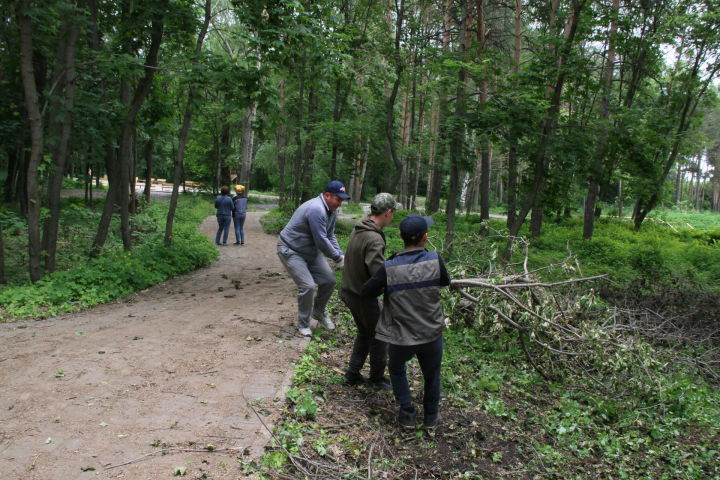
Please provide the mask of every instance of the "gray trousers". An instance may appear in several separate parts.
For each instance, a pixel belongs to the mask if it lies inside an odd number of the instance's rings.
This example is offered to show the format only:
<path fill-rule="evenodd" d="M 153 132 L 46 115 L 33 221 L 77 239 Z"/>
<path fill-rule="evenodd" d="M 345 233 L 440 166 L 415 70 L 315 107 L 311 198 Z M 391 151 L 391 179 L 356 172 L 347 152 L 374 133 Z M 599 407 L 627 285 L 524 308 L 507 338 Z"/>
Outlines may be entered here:
<path fill-rule="evenodd" d="M 324 255 L 319 249 L 314 257 L 310 257 L 298 254 L 280 241 L 277 246 L 277 253 L 280 260 L 298 287 L 298 313 L 297 322 L 298 328 L 309 328 L 310 318 L 314 316 L 319 319 L 326 317 L 325 309 L 335 287 L 336 280 L 335 275 L 325 259 Z"/>

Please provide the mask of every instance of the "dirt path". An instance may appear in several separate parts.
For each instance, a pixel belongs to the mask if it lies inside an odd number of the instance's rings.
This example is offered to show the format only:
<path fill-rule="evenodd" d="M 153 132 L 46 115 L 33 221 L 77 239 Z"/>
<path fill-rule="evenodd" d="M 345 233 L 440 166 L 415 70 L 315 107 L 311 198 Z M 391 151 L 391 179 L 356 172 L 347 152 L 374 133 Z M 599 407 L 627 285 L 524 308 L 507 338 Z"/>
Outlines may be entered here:
<path fill-rule="evenodd" d="M 295 309 L 294 285 L 285 273 L 275 253 L 275 237 L 263 234 L 258 222 L 260 213 L 250 213 L 246 225 L 246 245 L 221 247 L 219 261 L 210 266 L 110 304 L 79 313 L 41 321 L 0 325 L 0 472 L 7 479 L 75 479 L 108 478 L 141 479 L 172 478 L 175 467 L 187 467 L 187 478 L 235 479 L 242 476 L 238 456 L 253 457 L 261 453 L 270 436 L 248 403 L 252 403 L 269 427 L 283 404 L 282 395 L 289 382 L 293 362 L 308 342 L 296 336 L 292 325 Z M 201 231 L 213 238 L 216 224 L 212 216 L 202 224 Z M 109 468 L 153 452 L 158 453 L 121 467 Z M 213 453 L 204 450 L 209 443 L 218 450 Z M 159 454 L 163 448 L 169 449 L 166 455 Z M 177 451 L 197 449 L 201 452 Z"/>

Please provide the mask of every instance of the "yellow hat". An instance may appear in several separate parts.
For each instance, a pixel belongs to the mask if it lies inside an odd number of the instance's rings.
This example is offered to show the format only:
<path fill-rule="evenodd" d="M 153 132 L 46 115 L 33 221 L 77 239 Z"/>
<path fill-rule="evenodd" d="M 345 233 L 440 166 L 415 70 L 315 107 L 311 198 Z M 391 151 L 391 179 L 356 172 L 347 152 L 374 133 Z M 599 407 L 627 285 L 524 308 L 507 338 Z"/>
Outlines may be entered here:
<path fill-rule="evenodd" d="M 245 189 L 246 188 L 242 185 L 239 184 L 235 186 L 236 193 L 243 193 Z"/>

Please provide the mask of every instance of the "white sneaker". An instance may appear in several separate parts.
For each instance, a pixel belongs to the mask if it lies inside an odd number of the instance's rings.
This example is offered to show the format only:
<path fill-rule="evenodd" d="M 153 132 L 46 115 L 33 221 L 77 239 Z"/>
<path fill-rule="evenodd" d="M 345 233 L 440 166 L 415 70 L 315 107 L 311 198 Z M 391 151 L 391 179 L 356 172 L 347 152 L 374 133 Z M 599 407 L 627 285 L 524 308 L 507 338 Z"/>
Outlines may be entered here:
<path fill-rule="evenodd" d="M 326 329 L 329 330 L 333 330 L 336 328 L 335 325 L 330 318 L 326 316 L 327 317 L 319 318 L 315 317 L 321 325 Z"/>
<path fill-rule="evenodd" d="M 298 328 L 298 332 L 303 336 L 308 336 L 308 337 L 312 336 L 312 331 L 310 328 L 304 327 L 306 328 Z"/>

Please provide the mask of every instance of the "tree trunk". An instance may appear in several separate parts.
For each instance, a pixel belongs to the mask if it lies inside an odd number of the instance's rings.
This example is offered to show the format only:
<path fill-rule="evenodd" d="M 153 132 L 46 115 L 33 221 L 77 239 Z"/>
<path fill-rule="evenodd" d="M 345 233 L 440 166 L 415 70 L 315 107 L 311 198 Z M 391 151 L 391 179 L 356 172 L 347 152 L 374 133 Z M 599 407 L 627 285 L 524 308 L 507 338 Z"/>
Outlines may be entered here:
<path fill-rule="evenodd" d="M 18 184 L 19 173 L 21 168 L 24 148 L 23 144 L 25 135 L 25 122 L 20 122 L 17 131 L 17 138 L 15 148 L 8 148 L 7 169 L 7 175 L 5 179 L 4 190 L 4 203 L 11 203 L 14 199 L 19 197 Z"/>
<path fill-rule="evenodd" d="M 129 176 L 132 159 L 132 139 L 135 120 L 150 89 L 158 62 L 160 45 L 162 41 L 164 22 L 163 14 L 156 14 L 152 20 L 151 35 L 151 43 L 145 65 L 145 75 L 140 81 L 136 89 L 128 112 L 124 120 L 120 139 L 118 159 L 119 167 L 119 176 L 118 203 L 120 208 L 121 230 L 123 245 L 126 251 L 132 249 L 132 243 L 129 222 Z"/>
<path fill-rule="evenodd" d="M 600 188 L 601 176 L 605 168 L 605 158 L 607 150 L 608 137 L 610 133 L 609 121 L 610 117 L 610 103 L 612 82 L 615 60 L 615 46 L 617 27 L 617 18 L 620 6 L 620 0 L 613 0 L 609 31 L 609 36 L 606 61 L 601 80 L 603 91 L 600 109 L 600 121 L 603 126 L 599 134 L 593 160 L 590 166 L 590 178 L 585 202 L 584 211 L 583 238 L 587 240 L 593 237 L 596 201 Z"/>
<path fill-rule="evenodd" d="M 481 136 L 479 139 L 481 147 L 481 160 L 479 193 L 480 201 L 480 216 L 481 220 L 489 219 L 490 176 L 490 158 L 492 145 L 489 139 L 485 136 Z M 477 0 L 477 37 L 479 45 L 478 55 L 481 59 L 485 56 L 486 42 L 486 20 L 483 0 Z M 487 74 L 484 74 L 479 85 L 480 95 L 479 97 L 481 108 L 488 103 L 488 87 Z"/>
<path fill-rule="evenodd" d="M 301 67 L 299 73 L 298 97 L 296 117 L 295 134 L 296 152 L 295 150 L 292 178 L 293 180 L 291 192 L 291 199 L 293 208 L 297 207 L 300 203 L 302 195 L 301 180 L 304 148 L 303 147 L 302 131 L 304 124 L 304 110 L 305 86 L 306 82 L 305 75 L 305 68 Z"/>
<path fill-rule="evenodd" d="M 277 160 L 279 176 L 278 188 L 279 200 L 279 204 L 281 207 L 287 204 L 288 199 L 285 175 L 286 165 L 286 156 L 285 149 L 287 145 L 287 127 L 285 107 L 285 80 L 284 78 L 279 81 L 279 113 L 280 123 L 278 127 L 276 141 Z"/>
<path fill-rule="evenodd" d="M 437 212 L 439 208 L 439 189 L 435 183 L 435 178 L 442 175 L 441 163 L 437 158 L 439 140 L 441 104 L 444 104 L 444 99 L 440 96 L 433 102 L 430 123 L 430 140 L 428 148 L 428 164 L 425 213 L 430 214 Z"/>
<path fill-rule="evenodd" d="M 32 283 L 36 282 L 42 277 L 41 260 L 40 215 L 40 200 L 38 178 L 38 171 L 43 152 L 43 128 L 35 77 L 33 66 L 33 33 L 28 0 L 22 0 L 17 13 L 20 30 L 20 65 L 26 108 L 30 127 L 31 149 L 26 176 L 28 223 L 29 273 Z"/>
<path fill-rule="evenodd" d="M 463 153 L 465 141 L 465 127 L 464 120 L 466 104 L 466 90 L 468 75 L 466 68 L 461 66 L 457 76 L 459 81 L 456 93 L 455 108 L 455 120 L 451 131 L 450 150 L 450 185 L 446 208 L 447 228 L 445 240 L 445 252 L 449 256 L 453 249 L 455 217 L 459 186 L 459 176 L 463 163 Z M 461 0 L 461 21 L 459 34 L 460 42 L 459 51 L 460 57 L 464 58 L 470 42 L 469 33 L 469 26 L 471 19 L 469 0 Z"/>
<path fill-rule="evenodd" d="M 257 102 L 252 101 L 246 109 L 243 121 L 242 152 L 242 159 L 239 174 L 239 183 L 243 184 L 246 188 L 246 194 L 250 186 L 250 174 L 252 165 L 254 146 L 254 131 L 253 124 L 256 114 Z"/>
<path fill-rule="evenodd" d="M 186 142 L 191 125 L 195 97 L 197 88 L 193 82 L 189 87 L 187 101 L 183 121 L 178 138 L 178 146 L 176 154 L 174 169 L 173 186 L 169 207 L 166 219 L 166 225 L 164 237 L 164 244 L 168 246 L 171 244 L 172 240 L 174 217 L 177 205 L 179 193 L 179 186 L 182 172 Z M 191 70 L 195 70 L 199 62 L 199 57 L 202 51 L 203 42 L 208 30 L 211 17 L 211 0 L 205 0 L 204 15 L 204 23 L 198 35 L 193 58 L 191 62 Z"/>
<path fill-rule="evenodd" d="M 153 138 L 149 138 L 146 142 L 144 148 L 143 155 L 145 162 L 146 171 L 145 178 L 145 185 L 143 195 L 145 199 L 145 203 L 149 205 L 151 201 L 152 174 L 153 170 L 153 158 L 154 146 L 155 142 Z"/>
<path fill-rule="evenodd" d="M 315 142 L 313 137 L 318 107 L 318 99 L 315 88 L 316 87 L 312 86 L 308 90 L 308 118 L 309 122 L 305 128 L 307 140 L 303 144 L 302 189 L 302 193 L 301 202 L 305 202 L 317 194 L 313 189 Z"/>
<path fill-rule="evenodd" d="M 394 185 L 398 184 L 399 177 L 402 173 L 402 163 L 397 152 L 395 143 L 394 120 L 395 115 L 394 111 L 395 105 L 404 68 L 401 56 L 400 47 L 403 33 L 404 11 L 405 0 L 399 0 L 399 5 L 396 1 L 396 14 L 395 45 L 393 58 L 395 69 L 395 78 L 391 92 L 386 101 L 386 105 L 385 132 L 389 154 L 395 167 Z"/>
<path fill-rule="evenodd" d="M 657 204 L 660 198 L 662 192 L 662 188 L 669 173 L 676 162 L 684 135 L 689 127 L 690 123 L 690 118 L 703 97 L 705 92 L 713 80 L 714 76 L 720 69 L 720 63 L 716 63 L 706 78 L 705 82 L 695 94 L 691 91 L 686 92 L 686 97 L 681 110 L 677 127 L 674 133 L 674 139 L 672 148 L 665 162 L 664 168 L 659 178 L 657 178 L 654 187 L 654 191 L 648 200 L 638 198 L 637 213 L 634 218 L 634 226 L 636 230 L 639 230 L 644 220 L 649 213 Z M 699 70 L 702 56 L 701 50 L 696 53 L 696 60 L 690 76 L 696 79 Z"/>
<path fill-rule="evenodd" d="M 508 152 L 508 173 L 507 196 L 507 217 L 506 226 L 509 228 L 514 224 L 517 212 L 518 190 L 518 160 L 517 156 L 519 136 L 519 132 L 512 131 L 510 138 Z M 519 75 L 522 46 L 522 0 L 514 0 L 514 38 L 513 61 L 513 72 L 516 77 Z"/>
<path fill-rule="evenodd" d="M 2 222 L 0 222 L 0 284 L 6 284 L 5 267 L 5 259 L 4 242 L 4 238 L 2 226 Z"/>
<path fill-rule="evenodd" d="M 68 146 L 72 125 L 72 112 L 74 104 L 74 95 L 76 74 L 75 67 L 76 44 L 79 33 L 79 26 L 71 20 L 72 24 L 67 30 L 67 37 L 63 42 L 65 46 L 60 48 L 62 57 L 58 59 L 57 65 L 59 70 L 64 72 L 64 104 L 62 108 L 64 112 L 63 119 L 59 126 L 59 138 L 53 152 L 54 171 L 48 182 L 47 198 L 49 214 L 45 221 L 42 243 L 45 254 L 45 272 L 49 273 L 55 270 L 56 264 L 57 241 L 60 211 L 60 199 L 63 179 L 68 151 Z"/>
<path fill-rule="evenodd" d="M 114 153 L 108 153 L 107 160 L 108 178 L 110 187 L 105 201 L 105 205 L 98 230 L 90 253 L 91 257 L 97 256 L 105 243 L 113 209 L 112 201 L 116 202 L 120 210 L 122 239 L 124 248 L 129 251 L 132 247 L 129 224 L 129 210 L 130 166 L 132 159 L 132 138 L 135 120 L 150 89 L 158 61 L 160 45 L 162 41 L 163 29 L 163 14 L 156 14 L 153 19 L 151 30 L 151 43 L 145 63 L 145 75 L 139 82 L 123 122 L 116 162 Z M 124 102 L 128 93 L 127 83 L 123 82 L 121 89 Z"/>
<path fill-rule="evenodd" d="M 572 11 L 568 20 L 568 27 L 565 31 L 565 39 L 562 50 L 557 62 L 559 69 L 555 83 L 552 87 L 553 93 L 550 104 L 543 121 L 541 136 L 533 158 L 534 173 L 532 186 L 524 201 L 521 209 L 510 229 L 510 238 L 503 257 L 508 261 L 512 252 L 512 237 L 517 236 L 529 212 L 535 205 L 545 185 L 546 165 L 546 151 L 551 139 L 554 135 L 557 120 L 560 110 L 560 102 L 563 88 L 567 73 L 566 69 L 560 68 L 568 57 L 573 44 L 579 21 L 581 11 L 586 2 L 574 1 Z"/>

